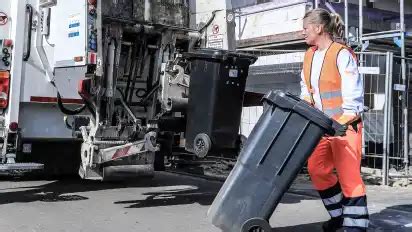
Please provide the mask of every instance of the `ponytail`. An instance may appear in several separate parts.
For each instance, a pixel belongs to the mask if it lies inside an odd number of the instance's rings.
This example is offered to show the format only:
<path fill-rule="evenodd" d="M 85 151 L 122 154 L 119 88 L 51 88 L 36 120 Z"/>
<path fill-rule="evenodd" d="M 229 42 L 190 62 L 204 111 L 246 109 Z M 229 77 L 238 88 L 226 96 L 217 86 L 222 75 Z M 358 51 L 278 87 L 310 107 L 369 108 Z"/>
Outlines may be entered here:
<path fill-rule="evenodd" d="M 330 16 L 331 19 L 329 24 L 327 26 L 327 31 L 331 34 L 332 38 L 335 42 L 344 42 L 345 38 L 343 37 L 345 36 L 344 34 L 345 30 L 344 23 L 340 15 L 333 13 L 331 13 Z"/>

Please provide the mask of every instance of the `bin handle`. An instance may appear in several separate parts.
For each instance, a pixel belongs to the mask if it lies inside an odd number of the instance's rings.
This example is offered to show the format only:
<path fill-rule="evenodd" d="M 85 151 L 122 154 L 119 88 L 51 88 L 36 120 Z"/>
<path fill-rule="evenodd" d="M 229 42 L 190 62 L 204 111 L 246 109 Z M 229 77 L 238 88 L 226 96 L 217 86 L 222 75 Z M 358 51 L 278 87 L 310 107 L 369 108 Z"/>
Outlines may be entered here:
<path fill-rule="evenodd" d="M 284 99 L 277 100 L 276 101 L 278 93 L 279 94 L 284 95 L 286 95 L 285 93 L 278 91 L 271 91 L 265 95 L 262 100 L 262 102 L 269 102 L 273 104 L 277 101 L 276 103 L 277 106 L 284 109 L 293 109 L 294 105 L 289 102 L 285 101 L 282 100 Z"/>
<path fill-rule="evenodd" d="M 332 127 L 328 132 L 327 130 L 327 134 L 334 135 L 336 131 L 340 130 L 344 127 L 335 120 L 331 118 L 330 118 L 332 121 Z M 308 102 L 304 101 L 295 95 L 289 92 L 286 92 L 286 95 L 290 97 L 299 102 L 299 104 L 305 104 L 312 107 Z"/>
<path fill-rule="evenodd" d="M 288 96 L 295 100 L 299 102 L 303 100 L 301 99 L 295 95 L 289 92 L 284 93 L 287 95 L 285 96 Z"/>
<path fill-rule="evenodd" d="M 28 61 L 29 57 L 30 59 L 31 47 L 32 30 L 33 16 L 33 8 L 30 4 L 26 4 L 26 16 L 28 16 L 28 32 L 27 39 L 26 50 L 23 55 L 23 61 Z"/>
<path fill-rule="evenodd" d="M 292 110 L 296 110 L 300 108 L 305 107 L 307 106 L 312 108 L 312 106 L 307 102 L 301 99 L 295 95 L 289 92 L 283 93 L 285 92 L 279 91 L 270 91 L 270 92 L 266 94 L 262 100 L 262 102 L 268 102 L 274 104 L 276 103 L 276 106 L 285 109 Z M 325 123 L 322 127 L 326 129 L 327 129 L 327 134 L 330 135 L 334 135 L 336 129 L 340 129 L 339 125 L 335 120 L 331 119 L 333 123 L 330 125 Z M 283 96 L 287 96 L 291 98 L 297 102 L 298 103 L 293 103 L 289 101 L 283 100 Z M 281 97 L 278 98 L 278 96 L 282 96 Z"/>

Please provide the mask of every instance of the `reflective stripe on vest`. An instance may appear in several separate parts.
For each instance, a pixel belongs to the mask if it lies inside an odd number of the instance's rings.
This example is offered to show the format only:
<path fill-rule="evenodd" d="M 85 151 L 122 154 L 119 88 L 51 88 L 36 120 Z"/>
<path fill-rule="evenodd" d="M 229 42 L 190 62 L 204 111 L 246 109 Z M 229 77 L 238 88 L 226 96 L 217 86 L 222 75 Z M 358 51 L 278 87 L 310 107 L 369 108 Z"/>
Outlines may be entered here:
<path fill-rule="evenodd" d="M 319 94 L 320 96 L 322 107 L 323 112 L 334 119 L 338 119 L 343 113 L 342 105 L 343 103 L 341 87 L 341 78 L 338 67 L 337 60 L 339 52 L 343 49 L 347 49 L 350 51 L 352 50 L 341 44 L 334 42 L 327 50 L 325 55 L 324 60 L 320 74 L 319 81 L 319 93 L 314 93 L 311 83 L 311 79 L 312 65 L 313 59 L 316 49 L 312 47 L 308 49 L 305 55 L 303 69 L 305 81 L 308 88 L 309 93 L 314 94 Z M 314 105 L 313 96 L 312 98 L 312 102 Z"/>

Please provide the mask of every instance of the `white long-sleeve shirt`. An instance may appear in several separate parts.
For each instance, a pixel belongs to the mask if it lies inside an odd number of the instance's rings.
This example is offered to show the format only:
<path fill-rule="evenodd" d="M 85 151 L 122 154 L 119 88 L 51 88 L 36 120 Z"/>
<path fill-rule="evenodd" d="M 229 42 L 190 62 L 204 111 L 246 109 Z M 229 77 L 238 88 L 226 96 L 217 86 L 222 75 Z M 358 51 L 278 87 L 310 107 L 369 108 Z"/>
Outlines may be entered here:
<path fill-rule="evenodd" d="M 341 76 L 342 95 L 343 101 L 342 108 L 345 115 L 352 115 L 362 113 L 363 109 L 364 92 L 362 76 L 359 73 L 356 61 L 352 55 L 351 52 L 346 49 L 342 49 L 339 53 L 337 59 L 338 69 Z M 320 74 L 327 49 L 322 50 L 324 51 L 315 51 L 312 64 L 311 77 L 311 82 L 313 93 L 314 104 L 317 109 L 322 110 L 322 106 L 319 91 L 319 82 Z M 310 96 L 305 80 L 303 71 L 302 69 L 301 78 L 301 98 L 308 97 Z"/>

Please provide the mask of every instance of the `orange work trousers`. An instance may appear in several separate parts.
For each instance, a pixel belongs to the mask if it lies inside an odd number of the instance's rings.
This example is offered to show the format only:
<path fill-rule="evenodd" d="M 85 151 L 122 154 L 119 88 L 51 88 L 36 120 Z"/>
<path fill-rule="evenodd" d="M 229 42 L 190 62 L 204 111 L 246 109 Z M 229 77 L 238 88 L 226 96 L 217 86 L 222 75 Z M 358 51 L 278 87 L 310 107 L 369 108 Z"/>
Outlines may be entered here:
<path fill-rule="evenodd" d="M 355 197 L 364 196 L 366 193 L 364 184 L 360 174 L 362 147 L 362 123 L 359 123 L 356 130 L 350 125 L 344 137 L 323 137 L 308 161 L 308 170 L 315 188 L 319 191 L 326 190 L 334 186 L 339 182 L 341 186 L 344 197 Z"/>

